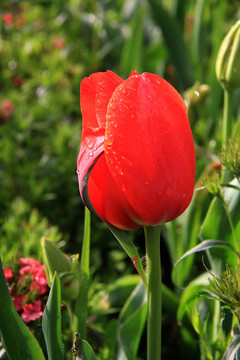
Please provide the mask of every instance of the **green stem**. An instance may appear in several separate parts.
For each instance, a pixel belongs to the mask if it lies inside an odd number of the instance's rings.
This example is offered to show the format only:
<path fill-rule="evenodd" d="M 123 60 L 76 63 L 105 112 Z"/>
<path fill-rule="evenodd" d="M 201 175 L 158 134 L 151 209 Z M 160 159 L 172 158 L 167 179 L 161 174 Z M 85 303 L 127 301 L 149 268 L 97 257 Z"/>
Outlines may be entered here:
<path fill-rule="evenodd" d="M 228 89 L 224 88 L 224 99 L 223 110 L 223 114 L 222 143 L 224 145 L 226 145 L 231 135 L 232 131 L 232 124 L 233 104 L 233 92 L 229 91 Z M 224 168 L 222 173 L 221 180 L 222 182 L 226 182 L 226 184 L 229 180 L 230 175 L 226 168 Z"/>
<path fill-rule="evenodd" d="M 224 99 L 223 118 L 223 144 L 226 144 L 231 134 L 232 130 L 232 119 L 233 99 L 233 93 L 230 91 L 226 89 L 224 89 Z"/>
<path fill-rule="evenodd" d="M 147 360 L 161 360 L 161 336 L 162 314 L 162 286 L 161 271 L 160 248 L 160 226 L 155 227 L 145 227 L 146 255 L 147 266 L 148 282 L 148 313 L 147 336 Z"/>
<path fill-rule="evenodd" d="M 81 263 L 81 269 L 84 270 L 89 279 L 90 272 L 89 270 L 90 258 L 90 236 L 91 230 L 90 232 L 91 224 L 91 214 L 87 207 L 85 207 L 84 229 L 83 242 L 82 246 Z"/>
<path fill-rule="evenodd" d="M 74 333 L 79 332 L 82 338 L 82 339 L 86 339 L 87 318 L 88 300 L 88 292 L 90 272 L 89 268 L 90 258 L 90 231 L 91 215 L 89 210 L 85 207 L 84 233 L 83 240 L 81 258 L 81 264 L 79 278 L 79 293 L 74 305 Z"/>
<path fill-rule="evenodd" d="M 231 215 L 229 211 L 229 209 L 227 205 L 227 204 L 223 198 L 223 205 L 226 212 L 229 223 L 231 229 L 234 242 L 236 252 L 239 254 L 239 246 L 238 241 L 235 230 L 232 220 Z"/>

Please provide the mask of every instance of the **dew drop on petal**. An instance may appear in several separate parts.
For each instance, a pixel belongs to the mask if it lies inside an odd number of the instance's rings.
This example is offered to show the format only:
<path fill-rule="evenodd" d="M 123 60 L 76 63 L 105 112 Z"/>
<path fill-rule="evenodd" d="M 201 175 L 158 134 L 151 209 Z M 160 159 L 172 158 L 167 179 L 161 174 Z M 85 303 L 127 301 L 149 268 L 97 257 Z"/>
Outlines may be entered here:
<path fill-rule="evenodd" d="M 122 192 L 126 192 L 127 189 L 125 185 L 123 183 L 120 187 L 120 188 Z"/>

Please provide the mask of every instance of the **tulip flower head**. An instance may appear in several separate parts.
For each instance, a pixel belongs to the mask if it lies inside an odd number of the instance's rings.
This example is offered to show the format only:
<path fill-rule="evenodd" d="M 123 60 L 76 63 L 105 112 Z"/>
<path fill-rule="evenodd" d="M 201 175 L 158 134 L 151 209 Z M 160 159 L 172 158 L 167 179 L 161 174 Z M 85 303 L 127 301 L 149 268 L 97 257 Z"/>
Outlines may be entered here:
<path fill-rule="evenodd" d="M 167 82 L 159 76 L 149 73 L 138 74 L 134 71 L 126 81 L 110 71 L 91 74 L 90 78 L 84 78 L 81 83 L 80 96 L 80 103 L 83 120 L 81 144 L 77 165 L 77 169 L 81 197 L 87 207 L 104 221 L 121 229 L 130 230 L 143 226 L 152 226 L 170 221 L 179 216 L 188 206 L 192 197 L 195 179 L 195 157 L 194 144 L 184 101 L 176 90 Z"/>

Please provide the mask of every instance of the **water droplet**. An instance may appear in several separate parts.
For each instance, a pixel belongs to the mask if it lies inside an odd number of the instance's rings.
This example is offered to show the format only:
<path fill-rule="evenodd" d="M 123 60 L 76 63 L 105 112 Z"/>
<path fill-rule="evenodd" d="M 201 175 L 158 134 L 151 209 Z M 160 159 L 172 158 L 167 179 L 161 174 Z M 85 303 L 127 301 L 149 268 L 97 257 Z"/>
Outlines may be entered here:
<path fill-rule="evenodd" d="M 106 147 L 110 147 L 113 143 L 113 134 L 109 133 L 110 134 L 106 134 L 105 141 L 105 145 Z"/>
<path fill-rule="evenodd" d="M 113 128 L 117 128 L 117 123 L 118 122 L 114 121 L 110 123 Z"/>
<path fill-rule="evenodd" d="M 123 183 L 120 187 L 120 188 L 122 192 L 126 192 L 127 189 L 125 185 Z"/>
<path fill-rule="evenodd" d="M 96 104 L 99 105 L 101 105 L 103 101 L 102 100 L 100 97 L 96 100 Z M 101 94 L 100 95 L 101 97 Z"/>
<path fill-rule="evenodd" d="M 123 171 L 119 164 L 117 164 L 116 167 L 116 172 L 121 175 L 124 175 Z M 117 158 L 115 158 L 115 161 L 117 161 Z"/>
<path fill-rule="evenodd" d="M 108 109 L 111 110 L 115 110 L 117 107 L 117 103 L 115 102 L 110 102 L 108 106 Z"/>
<path fill-rule="evenodd" d="M 93 151 L 89 151 L 87 154 L 87 160 L 88 160 L 93 157 L 94 157 L 94 152 Z"/>

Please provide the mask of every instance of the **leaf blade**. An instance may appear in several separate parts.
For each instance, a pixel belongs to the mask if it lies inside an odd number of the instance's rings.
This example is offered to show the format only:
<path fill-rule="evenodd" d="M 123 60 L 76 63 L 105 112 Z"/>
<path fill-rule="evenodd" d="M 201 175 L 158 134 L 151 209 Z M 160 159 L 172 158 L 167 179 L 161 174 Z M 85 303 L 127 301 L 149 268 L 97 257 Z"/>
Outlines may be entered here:
<path fill-rule="evenodd" d="M 49 360 L 63 360 L 63 356 L 61 334 L 61 288 L 60 281 L 59 277 L 55 271 L 53 279 L 51 288 L 44 312 L 42 322 L 42 327 L 47 349 L 48 355 Z"/>

